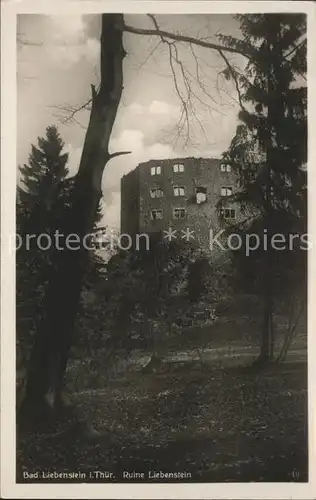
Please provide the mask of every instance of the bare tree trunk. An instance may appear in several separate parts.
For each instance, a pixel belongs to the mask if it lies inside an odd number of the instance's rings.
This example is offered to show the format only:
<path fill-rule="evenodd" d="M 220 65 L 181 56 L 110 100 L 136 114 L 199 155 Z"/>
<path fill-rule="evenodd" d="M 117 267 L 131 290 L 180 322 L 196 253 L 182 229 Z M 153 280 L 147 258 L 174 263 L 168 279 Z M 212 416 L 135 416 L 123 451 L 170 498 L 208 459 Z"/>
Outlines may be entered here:
<path fill-rule="evenodd" d="M 266 282 L 265 285 L 266 289 L 263 296 L 263 310 L 262 333 L 261 346 L 259 360 L 260 364 L 264 364 L 270 360 L 270 353 L 271 331 L 271 303 L 269 294 L 268 289 L 268 285 Z M 269 277 L 267 275 L 264 280 L 269 281 Z"/>
<path fill-rule="evenodd" d="M 82 244 L 83 238 L 92 231 L 101 194 L 101 184 L 104 167 L 112 157 L 122 153 L 109 154 L 108 147 L 112 129 L 121 97 L 123 86 L 123 61 L 125 54 L 122 41 L 122 32 L 123 14 L 103 14 L 102 19 L 101 52 L 101 82 L 99 92 L 92 85 L 92 107 L 81 159 L 74 189 L 72 207 L 66 225 L 66 234 L 76 234 L 81 242 L 78 250 L 64 249 L 55 251 L 55 270 L 52 274 L 45 299 L 45 318 L 36 333 L 30 360 L 24 403 L 23 407 L 31 410 L 31 414 L 39 413 L 39 417 L 43 416 L 41 408 L 47 407 L 46 398 L 48 392 L 53 392 L 53 408 L 56 409 L 63 405 L 61 394 L 69 352 L 73 339 L 75 322 L 80 296 L 82 280 L 87 258 L 87 251 Z"/>
<path fill-rule="evenodd" d="M 262 292 L 263 304 L 262 333 L 261 346 L 259 358 L 259 364 L 263 365 L 271 360 L 271 351 L 273 351 L 274 338 L 272 329 L 273 303 L 273 260 L 272 249 L 270 245 L 272 215 L 271 206 L 271 172 L 272 150 L 270 139 L 267 149 L 267 176 L 266 199 L 265 215 L 264 220 L 265 221 L 264 228 L 265 229 L 268 242 L 267 248 L 263 249 L 264 254 L 262 282 L 263 288 Z"/>
<path fill-rule="evenodd" d="M 274 358 L 274 354 L 275 336 L 275 332 L 273 318 L 273 305 L 271 306 L 270 315 L 270 360 L 271 362 Z"/>
<path fill-rule="evenodd" d="M 266 168 L 267 182 L 265 192 L 265 202 L 264 211 L 265 209 L 264 226 L 268 242 L 268 247 L 263 249 L 264 254 L 263 277 L 263 310 L 262 333 L 261 349 L 258 361 L 260 365 L 264 365 L 271 360 L 271 347 L 273 351 L 272 317 L 273 297 L 273 260 L 272 249 L 270 243 L 271 231 L 271 227 L 273 219 L 271 194 L 272 186 L 272 181 L 271 177 L 274 159 L 274 155 L 272 138 L 273 128 L 273 119 L 275 92 L 273 77 L 273 64 L 271 63 L 267 78 L 267 86 L 268 98 L 266 142 Z M 266 42 L 268 60 L 272 61 L 271 52 L 272 36 L 270 32 Z"/>
<path fill-rule="evenodd" d="M 277 362 L 282 362 L 286 359 L 287 353 L 294 338 L 299 321 L 304 310 L 305 304 L 303 299 L 299 305 L 297 314 L 295 318 L 294 317 L 295 301 L 293 300 L 289 319 L 288 328 L 284 340 L 284 342 L 278 355 L 276 359 Z"/>

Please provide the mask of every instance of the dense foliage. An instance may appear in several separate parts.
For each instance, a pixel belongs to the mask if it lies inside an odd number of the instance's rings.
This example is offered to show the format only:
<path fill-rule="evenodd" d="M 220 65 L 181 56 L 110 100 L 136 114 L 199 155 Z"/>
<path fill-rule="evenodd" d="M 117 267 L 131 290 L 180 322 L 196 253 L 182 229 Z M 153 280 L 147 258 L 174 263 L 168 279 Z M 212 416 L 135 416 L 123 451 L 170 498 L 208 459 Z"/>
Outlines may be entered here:
<path fill-rule="evenodd" d="M 33 333 L 43 314 L 43 299 L 50 275 L 54 270 L 55 233 L 65 234 L 65 221 L 71 206 L 74 177 L 68 178 L 69 171 L 67 166 L 68 154 L 64 150 L 64 143 L 56 127 L 50 125 L 46 130 L 45 137 L 38 137 L 37 146 L 32 145 L 28 163 L 19 167 L 21 176 L 17 191 L 16 207 L 17 247 L 16 257 L 17 267 L 17 339 L 19 347 L 19 354 L 27 355 Z M 103 262 L 91 251 L 86 277 L 86 284 L 95 279 Z M 101 211 L 99 207 L 96 223 L 101 217 Z M 61 238 L 60 244 L 66 244 Z"/>
<path fill-rule="evenodd" d="M 240 124 L 227 152 L 223 155 L 239 173 L 241 189 L 237 196 L 245 215 L 243 222 L 230 229 L 238 232 L 243 239 L 241 250 L 232 254 L 240 277 L 239 283 L 251 290 L 258 290 L 264 300 L 262 355 L 267 358 L 273 358 L 273 297 L 278 292 L 287 290 L 290 294 L 298 290 L 304 295 L 306 282 L 306 250 L 308 246 L 302 239 L 307 223 L 306 165 L 307 159 L 307 113 L 306 62 L 306 20 L 304 14 L 257 14 L 237 16 L 243 36 L 242 40 L 221 36 L 221 40 L 230 47 L 239 46 L 251 51 L 252 56 L 242 72 L 229 64 L 225 77 L 234 79 L 239 95 L 241 110 L 239 114 Z M 260 241 L 258 248 L 246 253 L 246 234 L 258 234 Z"/>

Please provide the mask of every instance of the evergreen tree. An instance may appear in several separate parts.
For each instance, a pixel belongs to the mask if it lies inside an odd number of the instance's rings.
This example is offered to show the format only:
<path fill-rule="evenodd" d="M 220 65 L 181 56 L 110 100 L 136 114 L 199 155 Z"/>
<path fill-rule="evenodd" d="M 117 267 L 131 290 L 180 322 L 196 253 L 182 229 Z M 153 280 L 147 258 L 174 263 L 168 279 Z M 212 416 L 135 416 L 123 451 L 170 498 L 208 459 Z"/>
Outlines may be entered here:
<path fill-rule="evenodd" d="M 239 40 L 229 37 L 221 36 L 221 41 L 231 47 L 242 47 L 253 54 L 242 74 L 229 64 L 226 71 L 226 77 L 234 79 L 239 93 L 241 108 L 239 117 L 242 124 L 237 127 L 236 134 L 225 156 L 240 173 L 241 191 L 238 196 L 242 206 L 248 211 L 245 224 L 239 227 L 241 233 L 254 232 L 260 236 L 261 243 L 266 236 L 267 245 L 264 249 L 262 245 L 250 257 L 241 258 L 244 247 L 237 257 L 244 273 L 260 291 L 263 299 L 263 315 L 261 353 L 259 360 L 265 362 L 272 359 L 274 355 L 274 329 L 273 320 L 274 300 L 277 284 L 283 283 L 283 288 L 287 286 L 285 276 L 289 279 L 294 263 L 301 272 L 292 279 L 292 284 L 299 282 L 304 283 L 306 261 L 299 249 L 279 252 L 270 244 L 273 234 L 280 233 L 287 237 L 291 233 L 303 233 L 306 229 L 307 210 L 306 195 L 306 172 L 303 167 L 307 160 L 307 90 L 304 84 L 306 69 L 306 20 L 304 14 L 257 14 L 236 16 L 240 22 L 243 39 Z"/>
<path fill-rule="evenodd" d="M 63 152 L 64 144 L 55 126 L 51 126 L 46 128 L 46 137 L 38 137 L 38 146 L 32 145 L 31 150 L 27 164 L 19 167 L 20 172 L 22 176 L 21 181 L 21 186 L 18 187 L 18 196 L 19 216 L 17 222 L 20 229 L 34 230 L 36 234 L 49 230 L 51 223 L 51 215 L 54 211 L 55 205 L 60 195 L 64 181 L 68 174 L 67 162 L 68 160 L 68 154 Z"/>
<path fill-rule="evenodd" d="M 32 334 L 44 313 L 43 299 L 50 275 L 54 270 L 54 234 L 57 229 L 63 234 L 65 221 L 72 204 L 72 194 L 75 178 L 68 178 L 68 153 L 64 153 L 64 143 L 55 125 L 46 128 L 46 137 L 39 137 L 37 146 L 32 144 L 28 162 L 19 168 L 21 175 L 20 184 L 17 188 L 16 218 L 17 228 L 17 233 L 22 243 L 16 254 L 17 274 L 17 341 L 26 356 L 31 343 Z M 89 275 L 87 279 L 91 280 L 98 272 L 100 264 L 93 251 L 90 254 Z M 96 219 L 96 223 L 100 221 L 102 215 L 101 206 L 99 206 Z M 53 244 L 44 251 L 48 241 L 50 237 Z M 45 235 L 39 246 L 37 238 L 41 235 Z"/>
<path fill-rule="evenodd" d="M 33 330 L 34 324 L 42 309 L 41 302 L 47 279 L 48 266 L 51 254 L 50 250 L 41 251 L 36 243 L 36 237 L 44 233 L 51 236 L 59 216 L 56 211 L 56 205 L 65 206 L 65 201 L 70 195 L 68 186 L 65 190 L 65 179 L 68 174 L 67 162 L 68 154 L 63 152 L 64 144 L 55 126 L 47 127 L 45 137 L 39 137 L 37 146 L 32 145 L 28 163 L 19 167 L 21 175 L 20 184 L 17 188 L 17 211 L 16 215 L 17 233 L 22 243 L 16 254 L 17 266 L 17 323 L 19 340 L 26 339 L 29 344 L 29 332 Z"/>

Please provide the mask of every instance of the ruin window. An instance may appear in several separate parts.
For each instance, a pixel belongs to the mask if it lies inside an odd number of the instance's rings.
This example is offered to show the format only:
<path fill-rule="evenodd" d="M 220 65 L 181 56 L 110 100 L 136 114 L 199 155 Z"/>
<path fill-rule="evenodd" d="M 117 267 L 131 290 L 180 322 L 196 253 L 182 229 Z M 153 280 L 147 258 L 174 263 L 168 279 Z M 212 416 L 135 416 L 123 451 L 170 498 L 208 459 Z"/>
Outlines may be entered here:
<path fill-rule="evenodd" d="M 207 201 L 207 197 L 206 195 L 207 191 L 205 187 L 196 187 L 196 203 L 199 204 L 203 203 Z"/>
<path fill-rule="evenodd" d="M 174 186 L 173 190 L 174 194 L 174 196 L 184 196 L 185 194 L 185 187 L 183 186 Z"/>
<path fill-rule="evenodd" d="M 227 173 L 231 172 L 231 166 L 230 164 L 222 163 L 220 166 L 221 173 L 222 172 L 229 172 Z"/>
<path fill-rule="evenodd" d="M 160 175 L 161 173 L 161 166 L 155 166 L 151 167 L 151 175 Z"/>
<path fill-rule="evenodd" d="M 236 210 L 231 208 L 225 208 L 220 211 L 220 215 L 225 219 L 235 219 L 236 217 Z"/>
<path fill-rule="evenodd" d="M 228 187 L 226 186 L 221 188 L 221 196 L 231 196 L 232 194 L 232 187 Z"/>
<path fill-rule="evenodd" d="M 150 189 L 150 197 L 153 198 L 160 198 L 164 196 L 163 191 L 161 188 L 154 188 Z"/>
<path fill-rule="evenodd" d="M 186 209 L 184 208 L 175 208 L 173 211 L 173 218 L 176 219 L 184 219 L 186 216 Z"/>
<path fill-rule="evenodd" d="M 175 173 L 184 172 L 184 165 L 182 164 L 174 164 L 173 167 L 173 172 Z"/>
<path fill-rule="evenodd" d="M 151 219 L 153 220 L 162 219 L 163 217 L 163 213 L 161 209 L 153 209 L 155 210 L 151 210 Z"/>

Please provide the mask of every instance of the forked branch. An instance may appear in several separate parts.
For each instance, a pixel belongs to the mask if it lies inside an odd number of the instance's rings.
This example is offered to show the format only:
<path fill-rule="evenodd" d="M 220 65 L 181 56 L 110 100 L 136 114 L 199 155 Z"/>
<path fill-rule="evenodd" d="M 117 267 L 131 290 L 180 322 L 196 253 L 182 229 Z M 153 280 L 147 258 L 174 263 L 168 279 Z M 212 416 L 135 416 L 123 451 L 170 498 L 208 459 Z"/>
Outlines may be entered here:
<path fill-rule="evenodd" d="M 124 31 L 138 35 L 159 36 L 165 39 L 181 42 L 191 43 L 191 44 L 210 49 L 227 51 L 227 52 L 240 54 L 249 59 L 254 55 L 247 51 L 236 48 L 227 47 L 219 44 L 207 41 L 203 38 L 197 38 L 185 35 L 178 33 L 174 33 L 160 29 L 155 18 L 152 14 L 148 14 L 148 15 L 155 25 L 155 29 L 144 28 L 140 28 L 134 27 L 125 23 L 122 28 Z"/>

